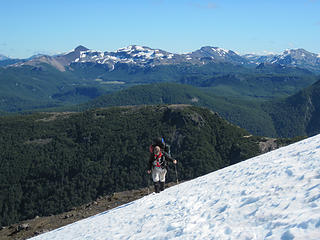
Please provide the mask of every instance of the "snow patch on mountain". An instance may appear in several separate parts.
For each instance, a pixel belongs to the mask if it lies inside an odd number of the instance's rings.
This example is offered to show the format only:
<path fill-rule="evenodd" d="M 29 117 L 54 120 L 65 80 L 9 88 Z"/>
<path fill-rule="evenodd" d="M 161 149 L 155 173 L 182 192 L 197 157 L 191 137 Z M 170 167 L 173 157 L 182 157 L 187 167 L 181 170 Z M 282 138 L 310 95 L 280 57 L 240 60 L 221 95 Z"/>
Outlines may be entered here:
<path fill-rule="evenodd" d="M 320 239 L 320 134 L 302 141 L 259 156 L 167 189 L 159 194 L 152 194 L 130 203 L 33 238 L 33 240 L 72 239 L 182 239 L 286 239 L 301 239 L 316 240 Z"/>
<path fill-rule="evenodd" d="M 211 48 L 213 52 L 214 51 L 217 52 L 220 56 L 224 56 L 229 53 L 229 50 L 227 50 L 220 48 Z"/>
<path fill-rule="evenodd" d="M 261 56 L 253 54 L 248 54 L 241 56 L 247 59 L 250 63 L 255 64 L 267 63 L 285 65 L 283 66 L 291 67 L 295 67 L 304 68 L 313 71 L 319 72 L 320 70 L 320 62 L 319 55 L 312 53 L 300 48 L 301 49 L 287 49 L 280 54 L 276 54 L 268 55 Z"/>
<path fill-rule="evenodd" d="M 0 61 L 7 60 L 10 58 L 6 56 L 0 54 Z"/>

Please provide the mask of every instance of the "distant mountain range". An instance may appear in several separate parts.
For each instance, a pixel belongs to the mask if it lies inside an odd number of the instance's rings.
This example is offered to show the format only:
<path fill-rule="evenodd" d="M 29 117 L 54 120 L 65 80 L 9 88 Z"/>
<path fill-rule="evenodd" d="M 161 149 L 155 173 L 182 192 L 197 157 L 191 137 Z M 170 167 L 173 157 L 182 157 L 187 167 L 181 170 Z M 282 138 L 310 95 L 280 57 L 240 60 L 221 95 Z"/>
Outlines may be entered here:
<path fill-rule="evenodd" d="M 241 56 L 233 51 L 215 47 L 204 47 L 188 54 L 174 54 L 158 49 L 133 45 L 113 52 L 105 52 L 90 50 L 83 46 L 79 46 L 70 52 L 53 56 L 43 55 L 38 55 L 25 59 L 6 59 L 0 60 L 0 104 L 0 114 L 5 114 L 9 112 L 19 112 L 40 109 L 65 111 L 69 109 L 78 110 L 97 107 L 125 105 L 150 104 L 166 104 L 185 103 L 208 107 L 229 121 L 246 129 L 255 135 L 274 136 L 284 136 L 309 135 L 319 131 L 314 128 L 318 114 L 313 108 L 317 109 L 317 100 L 312 100 L 312 108 L 301 98 L 297 98 L 296 105 L 290 105 L 292 101 L 267 103 L 262 106 L 260 102 L 268 102 L 277 98 L 286 98 L 293 95 L 319 81 L 320 65 L 320 56 L 301 49 L 284 51 L 284 54 L 267 56 L 247 55 Z M 283 116 L 295 116 L 293 121 Z M 291 122 L 296 122 L 300 127 L 294 127 Z M 298 104 L 307 104 L 300 109 Z M 311 98 L 316 99 L 317 93 Z M 125 89 L 129 91 L 119 91 Z"/>
<path fill-rule="evenodd" d="M 194 64 L 219 63 L 224 62 L 239 65 L 258 65 L 263 63 L 270 64 L 278 64 L 284 66 L 304 68 L 316 72 L 320 72 L 320 54 L 311 53 L 303 49 L 297 49 L 285 50 L 282 54 L 266 55 L 264 56 L 252 54 L 240 55 L 231 50 L 227 50 L 217 47 L 206 46 L 190 53 L 180 54 L 172 53 L 159 49 L 153 49 L 148 47 L 135 45 L 131 45 L 127 47 L 119 49 L 113 52 L 91 50 L 83 46 L 79 46 L 70 52 L 53 56 L 43 55 L 37 56 L 27 59 L 22 59 L 14 65 L 16 66 L 27 65 L 36 65 L 40 63 L 48 63 L 55 67 L 61 71 L 65 71 L 65 68 L 75 63 L 92 63 L 105 65 L 111 71 L 115 69 L 117 65 L 122 63 L 135 65 L 145 67 L 153 67 L 158 65 L 181 64 Z M 0 55 L 0 62 L 9 59 L 5 57 Z"/>

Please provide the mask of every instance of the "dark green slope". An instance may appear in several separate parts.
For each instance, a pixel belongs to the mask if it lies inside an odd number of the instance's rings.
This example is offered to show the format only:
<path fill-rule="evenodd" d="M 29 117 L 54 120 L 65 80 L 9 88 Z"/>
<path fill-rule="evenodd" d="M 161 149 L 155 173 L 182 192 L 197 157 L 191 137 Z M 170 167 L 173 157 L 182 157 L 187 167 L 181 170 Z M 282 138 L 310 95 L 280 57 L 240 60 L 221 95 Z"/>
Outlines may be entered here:
<path fill-rule="evenodd" d="M 0 68 L 0 94 L 1 98 L 0 109 L 10 112 L 18 111 L 26 109 L 31 109 L 35 107 L 55 106 L 58 104 L 51 97 L 55 92 L 60 92 L 61 88 L 71 85 L 70 80 L 70 76 L 65 73 L 60 72 L 54 68 L 48 65 L 38 66 L 39 67 L 28 66 L 18 67 Z"/>
<path fill-rule="evenodd" d="M 269 113 L 272 118 L 274 125 L 279 136 L 286 137 L 302 136 L 307 135 L 309 136 L 320 133 L 320 80 L 318 82 L 294 95 L 283 100 L 275 101 L 263 104 L 265 111 Z"/>
<path fill-rule="evenodd" d="M 100 107 L 115 106 L 140 105 L 147 104 L 191 104 L 197 106 L 207 107 L 214 111 L 219 113 L 225 119 L 241 127 L 246 129 L 254 135 L 267 136 L 275 136 L 276 134 L 271 119 L 267 113 L 261 110 L 260 102 L 251 100 L 244 100 L 234 97 L 225 97 L 217 96 L 205 89 L 200 89 L 189 85 L 170 83 L 156 83 L 151 85 L 143 85 L 137 86 L 117 92 L 107 95 L 102 96 L 86 104 L 82 105 L 80 109 L 87 109 Z"/>
<path fill-rule="evenodd" d="M 28 66 L 0 68 L 0 110 L 11 112 L 16 112 L 20 111 L 61 106 L 71 104 L 76 104 L 88 101 L 104 93 L 108 92 L 106 87 L 99 84 L 82 78 L 78 78 L 73 72 L 69 71 L 62 72 L 50 65 L 44 63 L 37 66 Z"/>
<path fill-rule="evenodd" d="M 147 186 L 147 179 L 146 170 L 149 153 L 148 147 L 154 137 L 163 136 L 170 145 L 173 156 L 179 160 L 178 170 L 180 180 L 187 180 L 207 173 L 259 154 L 258 138 L 244 136 L 249 135 L 246 131 L 228 123 L 217 115 L 205 108 L 178 105 L 168 106 L 159 106 L 135 107 L 118 107 L 87 111 L 83 113 L 45 113 L 22 116 L 0 117 L 0 208 L 1 224 L 6 225 L 22 219 L 62 212 L 80 204 L 91 201 L 99 196 L 117 191 Z M 175 175 L 171 168 L 168 175 L 168 181 L 175 181 Z"/>

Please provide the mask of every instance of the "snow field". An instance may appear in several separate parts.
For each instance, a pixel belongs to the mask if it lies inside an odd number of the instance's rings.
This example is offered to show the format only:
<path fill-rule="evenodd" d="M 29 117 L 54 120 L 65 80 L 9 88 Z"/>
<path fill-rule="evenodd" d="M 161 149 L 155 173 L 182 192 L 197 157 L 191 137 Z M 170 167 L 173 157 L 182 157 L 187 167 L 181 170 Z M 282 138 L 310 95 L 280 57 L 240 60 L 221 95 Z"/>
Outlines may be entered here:
<path fill-rule="evenodd" d="M 316 240 L 320 239 L 320 135 L 305 140 L 262 155 L 167 189 L 159 194 L 152 194 L 130 203 L 39 236 L 33 240 L 46 239 L 158 239 L 251 239 L 279 239 L 283 240 L 300 239 Z"/>

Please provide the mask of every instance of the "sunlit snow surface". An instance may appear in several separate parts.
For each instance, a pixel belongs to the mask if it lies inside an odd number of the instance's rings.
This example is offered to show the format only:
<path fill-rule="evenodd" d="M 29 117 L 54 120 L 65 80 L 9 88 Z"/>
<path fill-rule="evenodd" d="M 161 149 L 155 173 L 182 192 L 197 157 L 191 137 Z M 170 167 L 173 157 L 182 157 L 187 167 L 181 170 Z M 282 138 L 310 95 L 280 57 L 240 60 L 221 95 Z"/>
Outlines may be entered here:
<path fill-rule="evenodd" d="M 122 206 L 33 238 L 37 239 L 111 239 L 198 239 L 280 239 L 284 240 L 297 239 L 320 240 L 320 135 L 316 136 L 294 144 L 251 159 L 241 163 L 212 173 L 167 189 L 159 194 L 153 194 Z"/>

